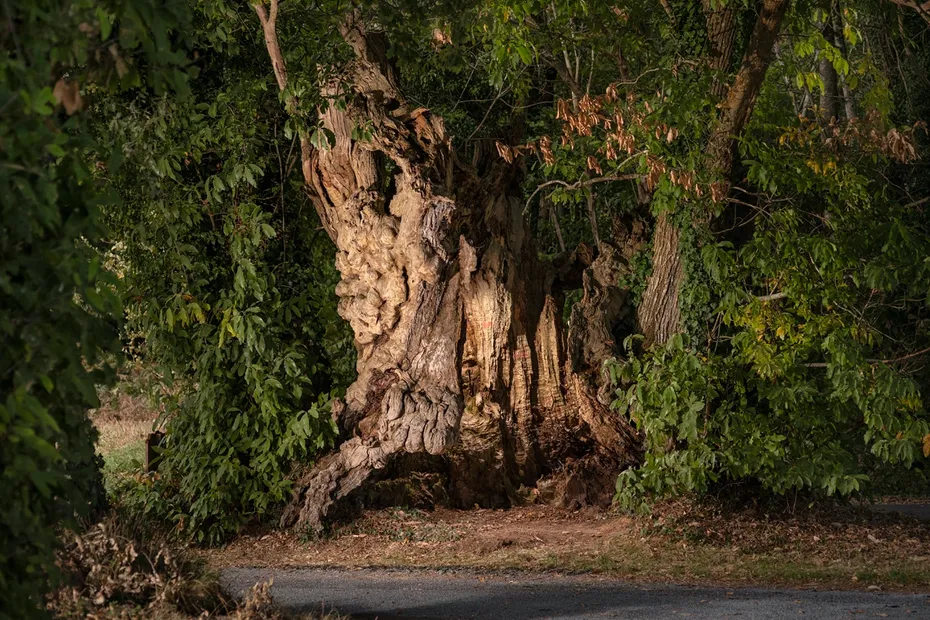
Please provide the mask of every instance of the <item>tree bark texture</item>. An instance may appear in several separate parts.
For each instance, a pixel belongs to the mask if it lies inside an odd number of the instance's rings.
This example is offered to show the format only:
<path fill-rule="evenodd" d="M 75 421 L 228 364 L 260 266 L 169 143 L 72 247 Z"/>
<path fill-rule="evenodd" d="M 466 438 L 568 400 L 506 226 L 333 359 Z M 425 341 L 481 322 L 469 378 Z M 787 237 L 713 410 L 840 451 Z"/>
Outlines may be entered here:
<path fill-rule="evenodd" d="M 839 76 L 831 61 L 822 56 L 819 60 L 819 73 L 825 89 L 820 93 L 820 109 L 823 123 L 828 124 L 834 119 L 838 117 L 839 89 Z M 833 14 L 837 11 L 835 5 L 831 2 L 827 11 L 827 15 L 822 28 L 822 33 L 826 41 L 833 46 L 837 45 L 837 34 L 834 28 Z M 838 33 L 841 38 L 842 33 Z"/>
<path fill-rule="evenodd" d="M 713 84 L 713 93 L 715 97 L 722 98 L 727 94 L 727 81 L 720 78 L 727 73 L 733 63 L 733 59 L 737 40 L 737 24 L 738 10 L 731 2 L 721 6 L 711 0 L 702 0 L 702 7 L 706 21 L 706 30 L 710 46 L 709 60 L 710 68 L 716 73 Z"/>
<path fill-rule="evenodd" d="M 321 151 L 302 140 L 302 172 L 321 219 L 337 248 L 339 312 L 353 327 L 358 355 L 358 378 L 333 408 L 344 442 L 296 483 L 294 496 L 281 522 L 318 530 L 336 502 L 356 490 L 403 454 L 441 455 L 448 474 L 450 498 L 460 505 L 508 506 L 517 496 L 517 490 L 557 471 L 564 474 L 569 503 L 607 502 L 617 471 L 637 460 L 639 441 L 631 426 L 597 398 L 602 358 L 569 359 L 569 349 L 605 355 L 614 348 L 610 339 L 624 312 L 624 296 L 615 285 L 630 253 L 621 249 L 597 255 L 583 247 L 558 261 L 542 261 L 525 226 L 521 203 L 510 194 L 518 168 L 500 163 L 483 176 L 456 159 L 441 119 L 424 108 L 412 109 L 403 99 L 382 38 L 353 16 L 345 21 L 341 34 L 354 51 L 347 110 L 330 107 L 321 113 L 323 126 L 335 135 L 335 146 Z M 563 328 L 564 290 L 584 285 L 585 298 L 578 306 L 607 304 L 614 312 L 591 316 L 586 328 L 567 335 Z M 375 137 L 369 142 L 352 140 L 352 127 L 366 122 Z M 266 41 L 276 69 L 280 61 L 265 26 Z"/>
<path fill-rule="evenodd" d="M 776 40 L 791 0 L 763 0 L 739 69 L 726 91 L 717 125 L 709 138 L 706 153 L 705 165 L 723 184 L 722 193 L 724 197 L 729 190 L 735 154 L 736 138 L 748 121 L 772 57 Z M 661 344 L 680 331 L 679 293 L 685 277 L 679 246 L 680 232 L 667 214 L 661 214 L 658 219 L 653 236 L 653 268 L 642 300 L 637 310 L 640 330 L 645 336 L 645 345 Z M 709 8 L 707 3 L 708 34 L 711 39 L 713 52 L 712 65 L 716 66 L 726 60 L 722 56 L 728 48 L 732 54 L 733 44 L 729 37 L 734 28 L 725 28 L 727 16 Z M 694 223 L 699 224 L 707 219 L 697 216 Z"/>

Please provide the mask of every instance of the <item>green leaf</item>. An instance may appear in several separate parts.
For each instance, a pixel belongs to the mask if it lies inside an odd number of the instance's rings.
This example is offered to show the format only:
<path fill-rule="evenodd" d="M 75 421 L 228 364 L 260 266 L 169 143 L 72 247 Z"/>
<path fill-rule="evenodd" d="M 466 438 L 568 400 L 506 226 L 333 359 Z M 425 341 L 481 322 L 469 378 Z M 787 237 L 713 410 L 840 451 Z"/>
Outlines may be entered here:
<path fill-rule="evenodd" d="M 100 29 L 100 36 L 102 41 L 107 41 L 110 37 L 112 29 L 112 23 L 109 16 L 103 9 L 98 7 L 96 10 L 96 14 L 98 19 L 98 25 Z"/>

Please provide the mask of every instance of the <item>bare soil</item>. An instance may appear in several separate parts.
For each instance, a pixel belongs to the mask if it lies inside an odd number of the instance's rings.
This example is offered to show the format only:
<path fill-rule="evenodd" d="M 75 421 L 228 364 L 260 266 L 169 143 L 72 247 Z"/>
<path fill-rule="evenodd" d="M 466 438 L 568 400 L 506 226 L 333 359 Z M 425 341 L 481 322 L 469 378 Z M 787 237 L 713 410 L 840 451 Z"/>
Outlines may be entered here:
<path fill-rule="evenodd" d="M 325 537 L 309 541 L 294 533 L 275 531 L 243 535 L 225 547 L 201 552 L 213 567 L 402 567 L 585 572 L 641 581 L 723 585 L 776 585 L 844 589 L 886 589 L 930 592 L 930 524 L 899 515 L 876 514 L 863 507 L 833 506 L 777 517 L 751 512 L 726 514 L 684 501 L 663 504 L 649 517 L 631 517 L 590 509 L 573 512 L 546 506 L 529 506 L 507 510 L 431 511 L 393 509 L 368 512 L 350 523 L 336 526 Z"/>

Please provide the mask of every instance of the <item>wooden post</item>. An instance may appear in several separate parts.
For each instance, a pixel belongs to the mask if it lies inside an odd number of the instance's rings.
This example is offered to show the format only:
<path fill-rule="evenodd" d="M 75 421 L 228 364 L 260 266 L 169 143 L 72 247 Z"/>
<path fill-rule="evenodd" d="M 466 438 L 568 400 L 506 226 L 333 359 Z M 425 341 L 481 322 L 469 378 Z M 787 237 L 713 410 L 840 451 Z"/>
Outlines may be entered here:
<path fill-rule="evenodd" d="M 152 473 L 157 471 L 159 461 L 162 459 L 157 449 L 162 446 L 165 437 L 165 433 L 161 431 L 156 431 L 149 434 L 146 440 L 145 467 L 146 473 Z"/>

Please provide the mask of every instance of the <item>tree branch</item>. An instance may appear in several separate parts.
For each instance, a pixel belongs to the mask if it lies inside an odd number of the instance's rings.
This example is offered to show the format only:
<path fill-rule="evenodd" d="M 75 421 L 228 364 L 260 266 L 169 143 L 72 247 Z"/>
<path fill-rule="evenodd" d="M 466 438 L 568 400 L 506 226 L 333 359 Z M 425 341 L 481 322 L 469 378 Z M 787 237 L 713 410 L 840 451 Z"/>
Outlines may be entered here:
<path fill-rule="evenodd" d="M 893 3 L 899 6 L 913 9 L 930 25 L 930 1 L 921 4 L 913 0 L 888 0 Z"/>
<path fill-rule="evenodd" d="M 730 88 L 722 105 L 721 119 L 709 142 L 708 149 L 712 167 L 724 177 L 729 178 L 733 160 L 733 150 L 735 137 L 739 134 L 750 116 L 773 54 L 774 45 L 791 0 L 764 0 L 760 13 L 753 30 L 748 47 L 744 54 L 741 66 Z"/>
<path fill-rule="evenodd" d="M 757 296 L 755 299 L 762 302 L 772 301 L 782 299 L 787 297 L 787 294 L 783 292 L 779 292 L 771 294 L 762 296 Z"/>
<path fill-rule="evenodd" d="M 930 353 L 930 347 L 895 358 L 883 359 L 868 359 L 865 361 L 873 365 L 879 364 L 892 364 L 900 362 L 929 353 Z M 813 368 L 825 368 L 829 366 L 826 362 L 814 362 L 802 364 L 806 367 Z"/>
<path fill-rule="evenodd" d="M 584 188 L 599 183 L 605 182 L 630 180 L 642 178 L 640 174 L 631 173 L 626 175 L 612 175 L 593 178 L 570 183 L 560 180 L 553 180 L 540 184 L 528 199 L 524 208 L 525 214 L 533 199 L 542 189 L 555 185 L 559 185 L 569 190 Z"/>
<path fill-rule="evenodd" d="M 267 13 L 263 4 L 252 4 L 262 26 L 267 50 L 271 59 L 276 80 L 281 91 L 286 90 L 287 82 L 286 66 L 281 53 L 276 31 L 276 22 L 279 5 L 279 0 L 270 0 L 270 9 Z M 287 104 L 291 106 L 291 100 Z"/>

